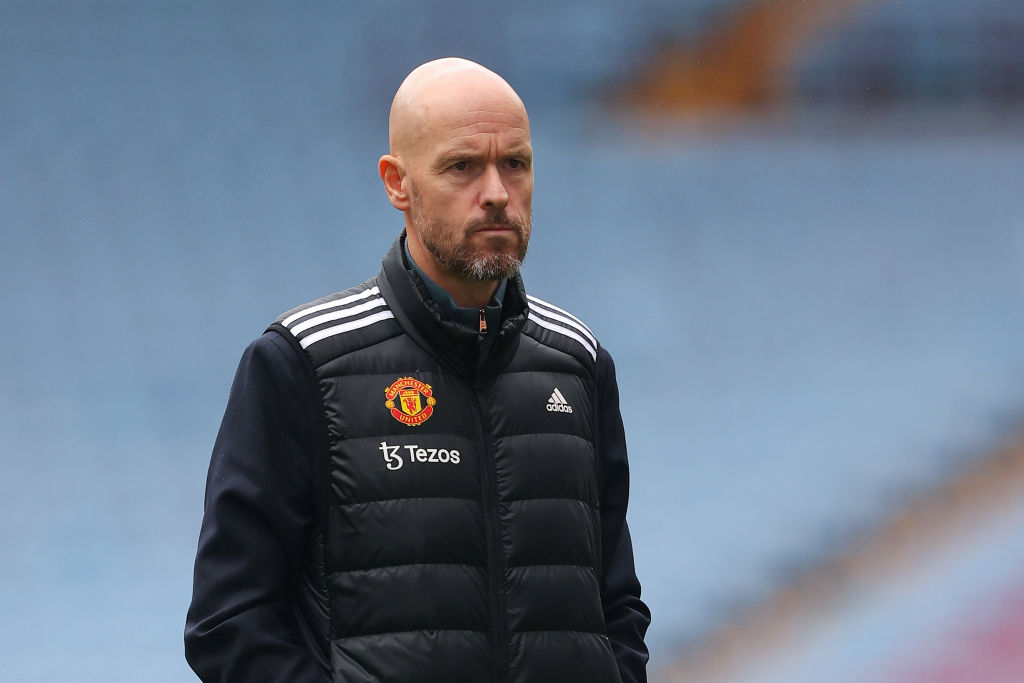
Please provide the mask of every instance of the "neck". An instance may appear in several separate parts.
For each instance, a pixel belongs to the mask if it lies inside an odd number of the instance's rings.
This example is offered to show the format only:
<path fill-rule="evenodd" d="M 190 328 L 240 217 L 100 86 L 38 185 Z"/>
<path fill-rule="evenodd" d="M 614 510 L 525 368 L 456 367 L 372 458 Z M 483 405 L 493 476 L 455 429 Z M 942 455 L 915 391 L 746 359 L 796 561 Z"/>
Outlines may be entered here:
<path fill-rule="evenodd" d="M 478 281 L 447 277 L 442 273 L 432 273 L 424 269 L 425 273 L 452 296 L 456 304 L 460 307 L 484 308 L 489 304 L 499 285 L 499 281 Z"/>

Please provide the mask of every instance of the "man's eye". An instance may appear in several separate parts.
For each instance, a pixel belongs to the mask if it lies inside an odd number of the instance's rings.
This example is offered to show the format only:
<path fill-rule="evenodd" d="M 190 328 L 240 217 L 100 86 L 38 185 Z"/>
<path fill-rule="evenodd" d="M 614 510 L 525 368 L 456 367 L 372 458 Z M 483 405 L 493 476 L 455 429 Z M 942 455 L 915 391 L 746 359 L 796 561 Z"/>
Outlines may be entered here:
<path fill-rule="evenodd" d="M 514 159 L 508 159 L 507 163 L 510 168 L 517 169 L 521 168 L 523 166 L 523 162 L 521 160 L 512 158 Z"/>
<path fill-rule="evenodd" d="M 469 162 L 465 160 L 461 160 L 453 164 L 451 167 L 456 170 L 461 171 L 467 170 L 468 166 L 469 166 Z"/>

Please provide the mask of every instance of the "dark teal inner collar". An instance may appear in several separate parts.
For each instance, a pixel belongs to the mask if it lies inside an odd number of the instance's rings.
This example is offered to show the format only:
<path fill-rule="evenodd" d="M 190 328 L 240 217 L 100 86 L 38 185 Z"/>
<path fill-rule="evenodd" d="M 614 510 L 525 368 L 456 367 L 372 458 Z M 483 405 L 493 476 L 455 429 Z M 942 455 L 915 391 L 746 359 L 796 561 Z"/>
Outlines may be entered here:
<path fill-rule="evenodd" d="M 405 240 L 403 244 L 406 260 L 410 267 L 414 270 L 424 283 L 430 296 L 440 307 L 443 313 L 457 323 L 471 329 L 476 333 L 479 329 L 480 316 L 478 308 L 458 306 L 452 296 L 443 288 L 427 276 L 412 257 Z M 485 317 L 487 324 L 487 332 L 497 331 L 501 322 L 502 305 L 507 285 L 507 279 L 503 279 L 485 309 Z"/>

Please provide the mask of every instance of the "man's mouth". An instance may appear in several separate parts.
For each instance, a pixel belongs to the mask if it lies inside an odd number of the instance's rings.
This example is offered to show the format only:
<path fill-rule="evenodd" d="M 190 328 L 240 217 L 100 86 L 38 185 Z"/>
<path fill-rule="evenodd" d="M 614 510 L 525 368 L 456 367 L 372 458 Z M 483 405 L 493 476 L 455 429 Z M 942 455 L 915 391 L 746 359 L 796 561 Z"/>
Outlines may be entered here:
<path fill-rule="evenodd" d="M 482 222 L 472 227 L 474 232 L 497 232 L 516 231 L 516 226 L 509 222 L 499 220 L 494 222 Z"/>

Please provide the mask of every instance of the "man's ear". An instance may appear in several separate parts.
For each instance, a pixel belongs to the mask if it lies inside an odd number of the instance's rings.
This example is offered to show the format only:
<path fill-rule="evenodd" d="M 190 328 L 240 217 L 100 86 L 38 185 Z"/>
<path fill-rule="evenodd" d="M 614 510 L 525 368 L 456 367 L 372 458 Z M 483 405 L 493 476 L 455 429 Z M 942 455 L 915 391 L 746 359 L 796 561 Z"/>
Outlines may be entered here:
<path fill-rule="evenodd" d="M 405 181 L 406 172 L 402 161 L 396 157 L 388 154 L 381 157 L 379 161 L 379 173 L 384 185 L 389 200 L 395 208 L 403 212 L 409 209 L 410 203 Z"/>

